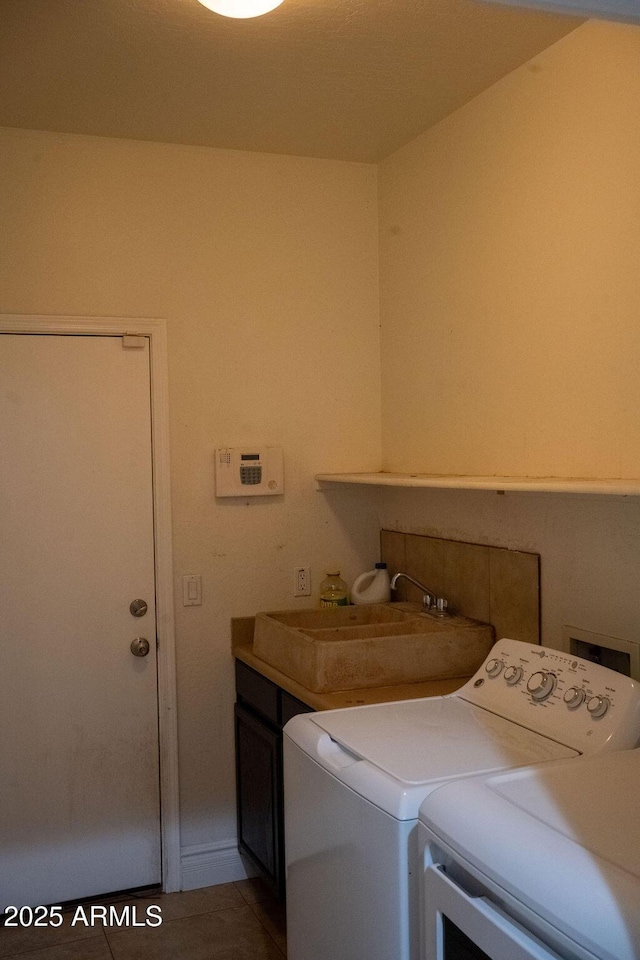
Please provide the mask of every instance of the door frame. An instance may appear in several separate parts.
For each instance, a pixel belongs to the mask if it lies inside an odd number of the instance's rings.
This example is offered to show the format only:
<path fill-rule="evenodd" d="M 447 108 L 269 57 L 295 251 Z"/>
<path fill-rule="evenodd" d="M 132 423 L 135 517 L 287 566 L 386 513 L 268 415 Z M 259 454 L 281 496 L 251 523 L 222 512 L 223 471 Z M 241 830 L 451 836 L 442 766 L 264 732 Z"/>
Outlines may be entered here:
<path fill-rule="evenodd" d="M 162 849 L 162 887 L 164 892 L 173 892 L 181 889 L 176 677 L 170 474 L 167 325 L 164 319 L 111 318 L 0 314 L 0 333 L 32 334 L 122 336 L 127 334 L 148 337 L 150 347 L 150 370 L 153 485 L 156 597 L 159 742 L 160 791 L 160 825 Z"/>

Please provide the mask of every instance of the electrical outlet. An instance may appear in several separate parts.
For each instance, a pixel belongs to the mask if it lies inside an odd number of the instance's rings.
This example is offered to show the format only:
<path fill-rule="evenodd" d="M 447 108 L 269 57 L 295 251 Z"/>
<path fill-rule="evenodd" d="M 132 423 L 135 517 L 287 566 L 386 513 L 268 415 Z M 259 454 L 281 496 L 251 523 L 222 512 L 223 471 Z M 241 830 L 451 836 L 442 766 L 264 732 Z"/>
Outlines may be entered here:
<path fill-rule="evenodd" d="M 294 581 L 293 596 L 309 596 L 311 593 L 311 585 L 310 568 L 303 566 L 294 567 Z"/>

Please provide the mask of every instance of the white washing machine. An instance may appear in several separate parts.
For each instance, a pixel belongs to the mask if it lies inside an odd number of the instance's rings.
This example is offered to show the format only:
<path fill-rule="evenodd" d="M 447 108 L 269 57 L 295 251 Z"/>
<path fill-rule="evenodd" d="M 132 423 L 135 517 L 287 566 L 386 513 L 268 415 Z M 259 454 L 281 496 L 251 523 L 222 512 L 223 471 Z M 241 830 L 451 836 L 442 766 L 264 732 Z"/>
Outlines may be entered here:
<path fill-rule="evenodd" d="M 460 960 L 468 957 L 491 960 L 640 960 L 640 750 L 632 750 L 446 785 L 429 796 L 420 809 L 420 840 L 425 859 L 423 960 Z"/>
<path fill-rule="evenodd" d="M 478 672 L 459 690 L 447 696 L 366 706 L 297 716 L 287 723 L 284 733 L 285 826 L 287 878 L 287 932 L 289 960 L 418 960 L 420 936 L 418 810 L 426 795 L 447 781 L 513 768 L 633 747 L 640 739 L 640 690 L 632 679 L 563 652 L 508 639 L 499 640 Z"/>

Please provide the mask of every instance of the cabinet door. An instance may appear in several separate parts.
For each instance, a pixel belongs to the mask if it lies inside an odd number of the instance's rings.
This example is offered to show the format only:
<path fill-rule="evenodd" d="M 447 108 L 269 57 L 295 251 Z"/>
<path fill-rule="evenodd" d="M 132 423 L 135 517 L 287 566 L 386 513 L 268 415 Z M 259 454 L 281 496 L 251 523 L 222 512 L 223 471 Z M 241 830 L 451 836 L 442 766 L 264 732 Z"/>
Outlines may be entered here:
<path fill-rule="evenodd" d="M 275 726 L 280 726 L 279 703 L 279 687 L 256 671 L 240 661 L 236 660 L 236 688 L 237 700 L 253 712 L 260 714 L 270 723 Z"/>
<path fill-rule="evenodd" d="M 241 851 L 248 854 L 273 883 L 278 891 L 283 882 L 281 849 L 282 845 L 282 803 L 281 799 L 282 769 L 281 734 L 268 726 L 241 705 L 236 703 L 235 712 L 238 824 L 239 846 Z"/>

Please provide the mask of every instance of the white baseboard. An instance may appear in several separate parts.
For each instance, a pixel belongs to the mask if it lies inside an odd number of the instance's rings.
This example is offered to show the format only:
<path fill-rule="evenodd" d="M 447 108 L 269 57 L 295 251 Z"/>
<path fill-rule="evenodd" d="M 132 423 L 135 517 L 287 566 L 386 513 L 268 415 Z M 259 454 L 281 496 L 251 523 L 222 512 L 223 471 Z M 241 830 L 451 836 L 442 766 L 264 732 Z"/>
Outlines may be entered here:
<path fill-rule="evenodd" d="M 189 890 L 246 879 L 256 875 L 249 862 L 242 859 L 235 838 L 208 844 L 193 845 L 181 848 L 181 890 Z"/>

